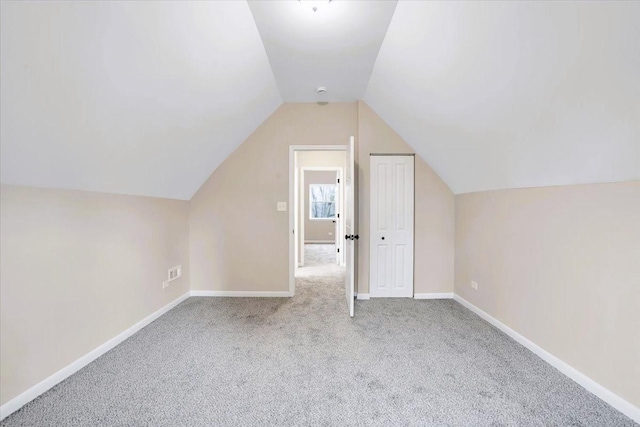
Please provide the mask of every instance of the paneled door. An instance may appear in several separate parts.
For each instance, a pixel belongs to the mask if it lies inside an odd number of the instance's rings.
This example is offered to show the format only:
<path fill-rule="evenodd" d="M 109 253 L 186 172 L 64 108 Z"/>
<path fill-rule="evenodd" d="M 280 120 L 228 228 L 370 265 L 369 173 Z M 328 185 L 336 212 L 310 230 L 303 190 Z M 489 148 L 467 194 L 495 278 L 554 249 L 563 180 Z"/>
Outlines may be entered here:
<path fill-rule="evenodd" d="M 334 236 L 336 251 L 336 265 L 344 265 L 343 257 L 344 253 L 344 240 L 342 234 L 342 223 L 344 219 L 344 214 L 340 215 L 343 209 L 342 193 L 343 195 L 342 186 L 342 175 L 340 170 L 336 172 L 336 178 L 335 209 L 336 217 L 334 221 Z"/>
<path fill-rule="evenodd" d="M 413 297 L 414 245 L 414 155 L 370 155 L 370 182 L 371 186 L 370 209 L 370 297 Z"/>
<path fill-rule="evenodd" d="M 345 214 L 344 218 L 345 222 L 345 243 L 344 247 L 346 252 L 345 273 L 345 293 L 348 310 L 351 317 L 354 317 L 355 279 L 355 247 L 358 237 L 355 233 L 355 190 L 354 186 L 355 174 L 355 161 L 354 157 L 355 153 L 355 138 L 351 136 L 346 152 L 346 159 L 345 182 L 344 188 Z"/>

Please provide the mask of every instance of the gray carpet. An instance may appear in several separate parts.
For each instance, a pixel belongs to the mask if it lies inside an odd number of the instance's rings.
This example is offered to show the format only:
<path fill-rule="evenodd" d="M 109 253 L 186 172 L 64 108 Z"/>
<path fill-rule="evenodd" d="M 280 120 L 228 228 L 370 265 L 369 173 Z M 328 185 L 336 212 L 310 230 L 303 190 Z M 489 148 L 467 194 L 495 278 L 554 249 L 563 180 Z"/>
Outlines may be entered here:
<path fill-rule="evenodd" d="M 303 277 L 332 276 L 344 274 L 344 267 L 339 267 L 336 263 L 336 258 L 335 245 L 331 244 L 305 244 L 305 262 L 304 266 L 300 267 L 296 270 L 296 277 L 298 278 Z"/>
<path fill-rule="evenodd" d="M 0 423 L 5 426 L 322 426 L 631 426 L 636 424 L 559 373 L 536 356 L 454 301 L 384 299 L 356 302 L 356 319 L 347 318 L 340 267 L 325 265 L 326 277 L 302 277 L 297 279 L 297 295 L 293 298 L 190 298 L 140 332 Z"/>

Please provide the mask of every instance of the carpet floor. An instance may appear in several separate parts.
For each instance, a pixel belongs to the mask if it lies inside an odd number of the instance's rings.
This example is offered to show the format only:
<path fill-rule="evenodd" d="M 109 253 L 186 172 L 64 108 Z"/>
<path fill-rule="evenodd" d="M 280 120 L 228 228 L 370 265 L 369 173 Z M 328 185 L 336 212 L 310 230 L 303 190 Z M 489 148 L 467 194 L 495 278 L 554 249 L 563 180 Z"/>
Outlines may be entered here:
<path fill-rule="evenodd" d="M 453 300 L 380 299 L 356 302 L 356 318 L 347 317 L 340 267 L 326 265 L 326 276 L 296 278 L 295 298 L 221 298 L 191 297 L 106 354 L 4 420 L 1 426 L 428 426 L 635 426 L 634 422 L 595 397 L 524 348 Z"/>
<path fill-rule="evenodd" d="M 305 264 L 297 269 L 295 274 L 296 278 L 324 277 L 340 275 L 344 278 L 344 267 L 341 267 L 336 264 L 336 258 L 335 245 L 331 244 L 305 244 Z"/>

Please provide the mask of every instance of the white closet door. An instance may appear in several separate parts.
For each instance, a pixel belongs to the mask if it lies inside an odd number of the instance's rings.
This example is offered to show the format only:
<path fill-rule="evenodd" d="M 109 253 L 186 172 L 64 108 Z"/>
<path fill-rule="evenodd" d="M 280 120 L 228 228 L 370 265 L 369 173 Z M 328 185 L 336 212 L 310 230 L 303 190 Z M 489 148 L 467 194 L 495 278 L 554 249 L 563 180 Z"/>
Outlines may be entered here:
<path fill-rule="evenodd" d="M 413 293 L 414 187 L 414 156 L 379 156 L 370 156 L 371 190 L 370 211 L 370 297 L 412 297 Z"/>

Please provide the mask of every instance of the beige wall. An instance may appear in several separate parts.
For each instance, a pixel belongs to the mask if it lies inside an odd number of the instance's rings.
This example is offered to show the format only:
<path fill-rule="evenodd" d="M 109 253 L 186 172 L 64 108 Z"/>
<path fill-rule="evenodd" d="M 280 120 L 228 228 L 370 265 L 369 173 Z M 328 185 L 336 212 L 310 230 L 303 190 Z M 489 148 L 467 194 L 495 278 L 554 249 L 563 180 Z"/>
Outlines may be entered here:
<path fill-rule="evenodd" d="M 315 168 L 320 167 L 343 168 L 345 167 L 345 155 L 344 151 L 297 151 L 297 165 L 299 168 L 306 167 L 313 167 Z M 332 145 L 341 145 L 346 146 L 348 142 L 344 140 L 342 144 L 329 144 Z"/>
<path fill-rule="evenodd" d="M 191 200 L 190 241 L 192 290 L 288 291 L 288 212 L 276 212 L 276 202 L 288 200 L 288 145 L 345 145 L 351 135 L 356 136 L 357 186 L 357 230 L 361 237 L 358 243 L 358 292 L 368 292 L 369 152 L 413 152 L 407 144 L 363 102 L 353 103 L 333 103 L 323 106 L 312 103 L 285 103 L 268 119 L 215 171 Z M 451 191 L 426 163 L 416 156 L 415 275 L 415 293 L 453 292 L 454 211 L 455 200 Z"/>
<path fill-rule="evenodd" d="M 209 290 L 288 291 L 288 212 L 276 212 L 277 201 L 288 201 L 288 145 L 344 145 L 351 135 L 357 135 L 359 250 L 359 292 L 368 293 L 369 153 L 413 152 L 364 102 L 328 104 L 284 104 L 266 121 L 214 172 L 190 202 L 85 192 L 2 186 L 0 231 L 1 399 L 2 404 L 64 367 L 189 290 Z M 454 196 L 427 164 L 416 155 L 415 207 L 415 293 L 453 292 L 455 251 L 455 292 L 634 405 L 640 405 L 640 339 L 640 319 L 640 182 L 495 191 Z M 186 275 L 162 291 L 167 268 L 181 264 Z M 479 282 L 479 291 L 470 290 L 470 279 Z"/>
<path fill-rule="evenodd" d="M 336 184 L 336 172 L 330 171 L 306 171 L 304 175 L 304 198 L 303 202 L 305 227 L 304 232 L 304 237 L 306 242 L 313 241 L 326 241 L 335 242 L 335 223 L 330 220 L 314 220 L 310 219 L 309 191 L 310 185 L 315 184 Z"/>
<path fill-rule="evenodd" d="M 427 293 L 453 292 L 454 252 L 454 227 L 455 197 L 448 187 L 417 154 L 415 160 L 415 258 L 414 293 Z M 359 170 L 358 183 L 359 210 L 358 275 L 358 292 L 367 293 L 369 276 L 369 196 L 370 186 L 369 153 L 410 153 L 414 152 L 384 121 L 363 102 L 358 102 L 359 135 L 358 142 Z"/>
<path fill-rule="evenodd" d="M 636 406 L 640 406 L 640 244 L 640 181 L 622 183 L 570 186 L 484 192 L 456 196 L 456 241 L 455 292 L 554 355 Z M 478 292 L 470 288 L 470 280 L 478 282 Z"/>
<path fill-rule="evenodd" d="M 185 293 L 189 291 L 188 228 L 188 202 L 180 201 L 75 191 L 28 188 L 1 185 L 0 256 L 0 340 L 1 378 L 0 385 L 1 405 L 97 347 Z M 167 269 L 180 264 L 184 267 L 183 276 L 163 291 L 161 282 L 166 279 Z"/>
<path fill-rule="evenodd" d="M 357 133 L 357 103 L 332 103 L 323 106 L 313 103 L 288 103 L 283 105 L 270 117 L 233 153 L 213 173 L 191 200 L 190 240 L 191 260 L 191 282 L 193 290 L 282 291 L 288 291 L 289 212 L 276 212 L 276 202 L 289 200 L 288 158 L 290 145 L 346 145 L 350 136 Z"/>

